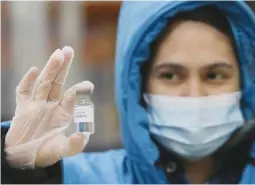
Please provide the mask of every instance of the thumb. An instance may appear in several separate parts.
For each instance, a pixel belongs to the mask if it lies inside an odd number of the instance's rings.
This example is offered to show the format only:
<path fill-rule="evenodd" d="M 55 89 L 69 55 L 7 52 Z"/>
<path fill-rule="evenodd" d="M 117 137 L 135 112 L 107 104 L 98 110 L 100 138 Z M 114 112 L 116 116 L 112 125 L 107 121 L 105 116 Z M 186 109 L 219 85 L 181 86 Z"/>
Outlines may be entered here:
<path fill-rule="evenodd" d="M 72 156 L 78 153 L 82 152 L 87 143 L 88 143 L 90 134 L 74 133 L 71 136 L 67 137 L 63 135 L 60 135 L 52 140 L 49 140 L 41 146 L 37 152 L 36 159 L 35 163 L 37 167 L 43 167 L 51 165 L 62 159 L 62 158 Z"/>
<path fill-rule="evenodd" d="M 89 140 L 90 134 L 91 133 L 74 133 L 68 137 L 67 146 L 67 151 L 66 156 L 70 156 L 74 155 L 83 151 Z"/>

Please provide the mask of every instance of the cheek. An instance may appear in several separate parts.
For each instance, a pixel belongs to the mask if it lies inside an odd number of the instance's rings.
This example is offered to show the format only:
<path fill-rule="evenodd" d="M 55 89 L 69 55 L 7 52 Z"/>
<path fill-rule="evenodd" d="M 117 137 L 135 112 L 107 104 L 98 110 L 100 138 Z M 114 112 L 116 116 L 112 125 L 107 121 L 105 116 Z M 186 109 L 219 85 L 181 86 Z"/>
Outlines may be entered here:
<path fill-rule="evenodd" d="M 226 84 L 223 86 L 216 86 L 218 87 L 208 86 L 206 87 L 206 91 L 208 95 L 218 95 L 222 94 L 227 93 L 235 92 L 240 90 L 239 86 L 235 84 Z"/>
<path fill-rule="evenodd" d="M 208 91 L 213 93 L 214 94 L 228 93 L 232 92 L 239 91 L 241 90 L 240 81 L 240 79 L 239 74 L 234 76 L 230 80 L 223 84 L 224 85 L 219 86 L 212 88 L 214 87 L 207 88 L 209 89 Z"/>

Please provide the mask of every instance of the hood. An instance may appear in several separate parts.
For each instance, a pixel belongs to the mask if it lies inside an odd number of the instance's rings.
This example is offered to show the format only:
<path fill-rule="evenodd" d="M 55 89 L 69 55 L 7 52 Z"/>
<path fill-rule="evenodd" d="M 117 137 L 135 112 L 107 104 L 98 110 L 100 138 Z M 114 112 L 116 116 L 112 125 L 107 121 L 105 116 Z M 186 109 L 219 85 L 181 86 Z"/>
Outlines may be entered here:
<path fill-rule="evenodd" d="M 122 4 L 119 18 L 118 29 L 115 68 L 115 95 L 120 118 L 123 143 L 127 151 L 128 156 L 139 163 L 153 165 L 159 157 L 159 152 L 156 145 L 152 140 L 150 136 L 146 111 L 140 104 L 141 90 L 140 66 L 148 58 L 150 53 L 149 48 L 150 43 L 155 40 L 158 34 L 162 31 L 168 20 L 178 12 L 190 10 L 204 5 L 213 4 L 219 8 L 226 12 L 229 21 L 233 31 L 239 56 L 242 80 L 242 100 L 245 106 L 241 109 L 246 120 L 251 119 L 255 114 L 255 23 L 255 16 L 251 9 L 242 1 L 234 1 L 223 2 L 217 1 L 213 2 L 193 1 L 142 1 L 138 2 L 127 1 Z"/>

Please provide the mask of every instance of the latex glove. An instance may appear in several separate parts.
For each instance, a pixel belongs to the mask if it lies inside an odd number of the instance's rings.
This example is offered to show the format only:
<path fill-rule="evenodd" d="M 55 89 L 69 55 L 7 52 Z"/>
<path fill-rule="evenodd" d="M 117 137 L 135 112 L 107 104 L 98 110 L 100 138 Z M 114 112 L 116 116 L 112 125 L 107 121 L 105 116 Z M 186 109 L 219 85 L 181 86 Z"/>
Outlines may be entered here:
<path fill-rule="evenodd" d="M 27 72 L 17 87 L 16 92 L 16 110 L 9 130 L 7 133 L 5 141 L 7 155 L 7 159 L 10 164 L 18 168 L 24 168 L 45 167 L 55 163 L 64 157 L 73 155 L 82 152 L 89 139 L 89 135 L 85 135 L 80 133 L 75 133 L 68 137 L 65 136 L 65 131 L 73 119 L 73 109 L 77 90 L 86 92 L 90 91 L 92 92 L 94 87 L 93 84 L 87 81 L 74 85 L 64 93 L 62 93 L 64 83 L 69 70 L 74 54 L 72 47 L 64 47 L 62 50 L 58 49 L 52 55 L 38 78 L 37 78 L 37 68 L 33 67 Z"/>

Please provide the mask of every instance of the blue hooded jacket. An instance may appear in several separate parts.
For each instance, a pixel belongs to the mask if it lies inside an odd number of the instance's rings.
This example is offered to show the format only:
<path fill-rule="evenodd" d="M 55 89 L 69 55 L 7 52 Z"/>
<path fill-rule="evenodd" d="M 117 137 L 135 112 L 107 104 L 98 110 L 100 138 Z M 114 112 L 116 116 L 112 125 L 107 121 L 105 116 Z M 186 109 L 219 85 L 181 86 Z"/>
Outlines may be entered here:
<path fill-rule="evenodd" d="M 162 169 L 157 168 L 153 165 L 159 157 L 159 152 L 155 144 L 151 139 L 148 129 L 147 118 L 145 109 L 140 104 L 140 88 L 141 84 L 140 69 L 140 65 L 149 57 L 149 45 L 157 36 L 162 30 L 170 18 L 178 12 L 192 9 L 207 4 L 214 4 L 227 13 L 235 38 L 239 57 L 242 76 L 243 91 L 243 100 L 249 105 L 242 110 L 246 120 L 251 119 L 255 114 L 255 50 L 255 17 L 253 13 L 244 2 L 214 2 L 172 1 L 152 2 L 146 1 L 144 2 L 124 2 L 121 8 L 118 27 L 117 46 L 115 68 L 115 88 L 116 100 L 120 116 L 122 127 L 122 133 L 125 149 L 110 151 L 104 153 L 92 154 L 82 154 L 69 158 L 63 160 L 64 164 L 64 182 L 67 183 L 155 183 L 167 183 L 165 175 Z M 255 166 L 247 165 L 244 170 L 240 183 L 255 183 Z M 255 141 L 251 153 L 255 158 Z"/>
<path fill-rule="evenodd" d="M 140 66 L 149 57 L 149 45 L 159 34 L 172 16 L 179 12 L 193 9 L 208 4 L 214 4 L 220 9 L 225 11 L 232 28 L 236 42 L 242 76 L 242 99 L 247 105 L 241 109 L 246 120 L 251 119 L 255 114 L 255 50 L 255 15 L 243 1 L 228 2 L 176 1 L 143 1 L 139 2 L 123 2 L 120 13 L 118 29 L 116 58 L 115 69 L 115 89 L 116 99 L 122 126 L 122 133 L 125 149 L 113 150 L 101 153 L 81 153 L 71 157 L 62 159 L 63 183 L 69 183 L 73 184 L 84 183 L 95 183 L 99 184 L 106 183 L 116 184 L 123 183 L 146 183 L 155 184 L 168 183 L 166 176 L 162 168 L 159 168 L 154 165 L 159 157 L 159 151 L 156 145 L 152 140 L 149 132 L 146 111 L 140 104 L 140 89 L 141 85 Z M 255 166 L 247 164 L 244 169 L 239 183 L 250 184 L 255 183 Z M 249 155 L 255 159 L 255 140 Z"/>

